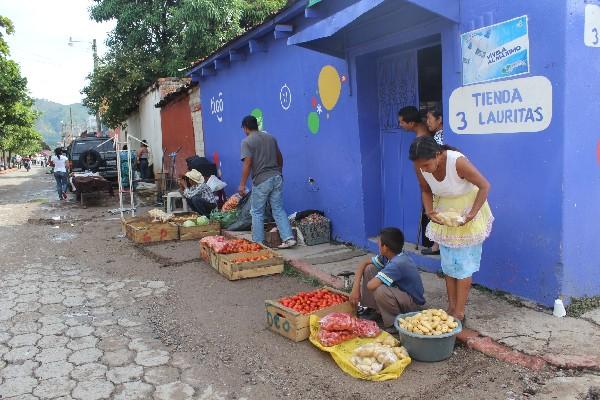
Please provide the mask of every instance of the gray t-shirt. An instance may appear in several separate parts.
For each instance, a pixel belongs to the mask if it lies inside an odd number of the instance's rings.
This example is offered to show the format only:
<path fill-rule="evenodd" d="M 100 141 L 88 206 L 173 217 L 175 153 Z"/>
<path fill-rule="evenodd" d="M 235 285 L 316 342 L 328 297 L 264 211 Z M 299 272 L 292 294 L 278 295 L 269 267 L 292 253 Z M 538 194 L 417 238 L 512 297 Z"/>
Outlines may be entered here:
<path fill-rule="evenodd" d="M 252 157 L 252 164 L 251 168 L 252 180 L 254 186 L 258 185 L 270 178 L 276 176 L 281 175 L 281 170 L 278 164 L 277 159 L 278 145 L 275 138 L 267 133 L 255 131 L 249 134 L 241 143 L 241 159 L 243 160 L 247 157 Z"/>

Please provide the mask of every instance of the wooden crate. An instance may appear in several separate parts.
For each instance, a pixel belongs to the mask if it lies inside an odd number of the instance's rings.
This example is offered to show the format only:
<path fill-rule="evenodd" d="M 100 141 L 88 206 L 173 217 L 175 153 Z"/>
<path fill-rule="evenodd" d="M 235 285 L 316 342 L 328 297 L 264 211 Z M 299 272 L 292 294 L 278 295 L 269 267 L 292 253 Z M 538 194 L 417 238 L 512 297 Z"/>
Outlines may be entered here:
<path fill-rule="evenodd" d="M 204 261 L 210 264 L 210 260 L 212 249 L 207 243 L 200 243 L 200 258 Z"/>
<path fill-rule="evenodd" d="M 334 312 L 348 313 L 354 315 L 357 308 L 348 301 L 319 310 L 311 314 L 302 314 L 290 308 L 284 306 L 275 300 L 265 300 L 267 325 L 269 329 L 296 342 L 304 341 L 310 336 L 309 319 L 310 315 L 315 315 L 322 317 Z M 324 287 L 329 291 L 341 294 L 345 296 L 350 296 L 346 293 L 332 288 Z"/>
<path fill-rule="evenodd" d="M 196 226 L 190 227 L 185 227 L 179 224 L 179 240 L 198 240 L 208 236 L 213 236 L 220 235 L 220 222 L 212 222 L 207 225 Z"/>
<path fill-rule="evenodd" d="M 179 234 L 177 225 L 170 223 L 151 222 L 151 218 L 147 217 L 135 217 L 125 221 L 126 236 L 136 243 L 148 243 L 164 241 L 176 240 L 179 238 Z"/>
<path fill-rule="evenodd" d="M 218 271 L 229 280 L 235 280 L 251 278 L 282 273 L 284 268 L 284 259 L 276 255 L 271 251 L 266 249 L 254 252 L 224 254 L 218 254 L 216 261 L 218 267 Z M 254 261 L 239 263 L 234 263 L 233 260 L 245 257 L 261 256 L 263 255 L 272 255 L 270 259 Z"/>

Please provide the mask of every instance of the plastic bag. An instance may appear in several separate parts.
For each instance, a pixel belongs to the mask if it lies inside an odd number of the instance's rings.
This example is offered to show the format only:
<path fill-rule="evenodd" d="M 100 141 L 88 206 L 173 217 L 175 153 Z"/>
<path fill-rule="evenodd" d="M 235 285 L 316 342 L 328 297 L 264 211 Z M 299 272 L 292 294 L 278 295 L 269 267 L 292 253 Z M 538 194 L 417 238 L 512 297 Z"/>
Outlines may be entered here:
<path fill-rule="evenodd" d="M 225 203 L 222 208 L 223 212 L 235 210 L 237 207 L 241 199 L 241 196 L 237 193 L 233 195 L 225 202 Z"/>
<path fill-rule="evenodd" d="M 208 185 L 212 192 L 216 192 L 223 189 L 228 185 L 214 175 L 211 175 L 206 183 Z"/>
<path fill-rule="evenodd" d="M 382 339 L 393 338 L 390 334 L 384 331 L 381 332 L 377 339 L 369 338 L 356 338 L 345 341 L 337 345 L 326 347 L 321 344 L 318 337 L 320 331 L 319 318 L 317 315 L 310 315 L 310 332 L 309 341 L 316 347 L 323 351 L 330 353 L 337 365 L 347 374 L 355 378 L 373 381 L 384 381 L 399 378 L 411 361 L 411 357 L 404 357 L 400 360 L 385 368 L 378 373 L 373 375 L 368 375 L 358 369 L 352 362 L 353 353 L 355 349 L 366 344 Z"/>
<path fill-rule="evenodd" d="M 320 342 L 323 346 L 329 347 L 337 345 L 351 339 L 355 338 L 357 336 L 351 331 L 329 331 L 321 329 L 318 334 L 318 338 Z"/>
<path fill-rule="evenodd" d="M 356 318 L 355 318 L 349 314 L 345 313 L 334 312 L 322 318 L 319 323 L 321 330 L 332 331 L 349 331 L 354 332 L 356 327 Z"/>
<path fill-rule="evenodd" d="M 370 338 L 378 336 L 382 332 L 375 321 L 365 320 L 356 320 L 356 325 L 355 332 L 357 336 Z"/>

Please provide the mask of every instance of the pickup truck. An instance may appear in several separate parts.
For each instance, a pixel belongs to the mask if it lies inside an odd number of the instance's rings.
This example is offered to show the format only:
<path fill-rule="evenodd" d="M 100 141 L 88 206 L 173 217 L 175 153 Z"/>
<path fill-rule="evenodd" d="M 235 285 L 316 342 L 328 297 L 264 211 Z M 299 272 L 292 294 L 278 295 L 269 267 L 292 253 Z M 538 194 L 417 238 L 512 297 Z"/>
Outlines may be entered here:
<path fill-rule="evenodd" d="M 98 173 L 107 180 L 116 183 L 118 179 L 117 166 L 117 157 L 113 142 L 107 137 L 87 137 L 83 138 L 77 138 L 72 141 L 67 150 L 67 155 L 71 164 L 71 171 L 76 172 L 84 172 L 89 171 Z"/>

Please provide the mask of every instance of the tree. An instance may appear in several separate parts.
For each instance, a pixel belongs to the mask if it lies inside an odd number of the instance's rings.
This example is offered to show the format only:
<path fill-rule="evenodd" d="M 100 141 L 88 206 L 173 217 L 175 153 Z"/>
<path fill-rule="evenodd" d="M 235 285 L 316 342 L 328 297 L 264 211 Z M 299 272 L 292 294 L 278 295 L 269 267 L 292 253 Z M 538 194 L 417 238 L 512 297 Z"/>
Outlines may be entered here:
<path fill-rule="evenodd" d="M 180 76 L 182 67 L 189 66 L 192 62 L 208 55 L 230 40 L 256 25 L 286 4 L 286 0 L 95 0 L 89 15 L 97 22 L 116 20 L 116 25 L 107 42 L 110 52 L 100 61 L 100 65 L 89 77 L 89 83 L 83 90 L 85 106 L 95 111 L 100 110 L 104 121 L 111 127 L 119 126 L 131 111 L 137 107 L 140 94 L 159 77 Z"/>
<path fill-rule="evenodd" d="M 6 17 L 0 15 L 0 28 L 4 29 L 4 30 L 7 35 L 14 33 L 14 27 L 11 20 Z M 0 29 L 0 54 L 7 56 L 9 55 L 9 47 L 4 38 L 4 35 Z"/>
<path fill-rule="evenodd" d="M 33 109 L 33 103 L 27 91 L 27 80 L 21 74 L 18 64 L 12 60 L 8 59 L 9 49 L 0 29 L 0 149 L 4 158 L 5 151 L 9 151 L 9 157 L 14 152 L 29 154 L 39 151 L 41 148 L 42 136 L 33 128 L 38 115 Z M 0 27 L 4 29 L 6 34 L 11 34 L 15 31 L 12 23 L 8 18 L 0 16 Z M 7 164 L 5 161 L 5 169 Z"/>

